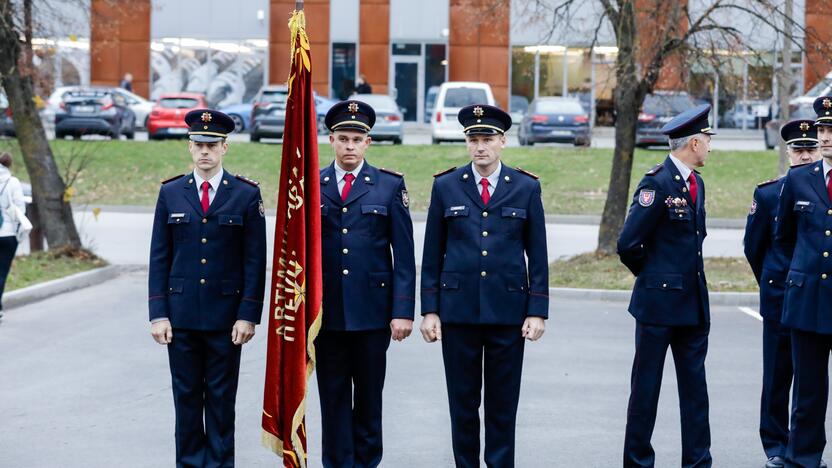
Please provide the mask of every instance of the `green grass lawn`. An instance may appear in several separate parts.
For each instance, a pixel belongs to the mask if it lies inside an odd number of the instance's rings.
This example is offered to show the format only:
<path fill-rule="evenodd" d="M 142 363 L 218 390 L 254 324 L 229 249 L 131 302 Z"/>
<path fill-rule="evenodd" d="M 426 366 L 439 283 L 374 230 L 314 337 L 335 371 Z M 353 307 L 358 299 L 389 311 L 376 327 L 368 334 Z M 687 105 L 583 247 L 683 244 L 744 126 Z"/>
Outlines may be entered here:
<path fill-rule="evenodd" d="M 51 143 L 63 171 L 70 160 L 88 159 L 88 164 L 75 183 L 73 204 L 78 205 L 154 205 L 160 180 L 192 170 L 185 141 L 140 142 L 126 141 L 83 141 L 64 140 Z M 548 214 L 601 214 L 605 198 L 612 156 L 612 149 L 535 147 L 531 148 L 507 148 L 502 157 L 507 164 L 521 167 L 541 176 L 545 208 Z M 773 151 L 745 152 L 713 151 L 706 167 L 701 170 L 707 188 L 709 216 L 714 217 L 741 218 L 745 216 L 756 184 L 777 175 L 777 153 Z M 367 157 L 371 164 L 405 173 L 413 211 L 426 211 L 433 173 L 466 163 L 468 159 L 465 147 L 461 145 L 419 146 L 397 146 L 377 144 L 369 149 Z M 227 170 L 260 180 L 266 207 L 275 206 L 281 145 L 231 142 L 225 165 Z M 634 190 L 638 181 L 648 169 L 665 158 L 666 151 L 637 150 L 630 191 Z M 16 158 L 15 172 L 23 179 L 27 178 L 15 140 L 0 140 L 0 151 L 11 150 Z M 332 162 L 333 154 L 330 146 L 322 145 L 320 159 L 322 166 Z"/>
<path fill-rule="evenodd" d="M 563 260 L 553 262 L 550 266 L 550 286 L 557 287 L 623 290 L 631 290 L 634 282 L 634 277 L 630 272 L 619 260 L 618 256 L 600 256 L 593 253 L 586 253 Z M 758 288 L 755 279 L 748 263 L 744 258 L 718 257 L 720 258 L 706 258 L 704 268 L 708 283 L 709 292 L 757 292 Z"/>
<path fill-rule="evenodd" d="M 9 291 L 29 286 L 38 283 L 60 278 L 106 265 L 107 263 L 88 252 L 84 251 L 71 255 L 62 250 L 43 252 L 35 252 L 26 256 L 18 256 L 13 261 L 7 281 L 5 291 Z"/>

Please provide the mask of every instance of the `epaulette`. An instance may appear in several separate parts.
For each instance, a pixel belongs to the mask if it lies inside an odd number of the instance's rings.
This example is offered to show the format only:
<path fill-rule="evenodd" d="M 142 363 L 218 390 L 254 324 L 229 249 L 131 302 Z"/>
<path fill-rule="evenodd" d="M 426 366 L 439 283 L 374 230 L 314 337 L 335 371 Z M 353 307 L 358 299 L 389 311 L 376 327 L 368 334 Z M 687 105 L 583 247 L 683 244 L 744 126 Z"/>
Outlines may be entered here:
<path fill-rule="evenodd" d="M 162 180 L 161 181 L 160 183 L 163 184 L 163 185 L 178 179 L 184 176 L 186 174 L 181 174 L 170 178 Z"/>
<path fill-rule="evenodd" d="M 658 164 L 652 168 L 645 173 L 646 175 L 650 175 L 651 176 L 656 174 L 662 170 L 664 166 L 663 164 Z"/>
<path fill-rule="evenodd" d="M 253 180 L 239 174 L 234 175 L 237 179 L 249 184 L 255 187 L 259 187 L 259 182 Z"/>
<path fill-rule="evenodd" d="M 540 179 L 538 178 L 540 177 L 533 173 L 523 169 L 519 167 L 516 168 L 517 171 L 535 179 Z"/>
<path fill-rule="evenodd" d="M 383 168 L 379 168 L 380 171 L 393 175 L 400 177 L 403 177 L 403 173 L 398 172 L 390 169 Z"/>
<path fill-rule="evenodd" d="M 438 177 L 449 173 L 457 169 L 456 167 L 452 167 L 450 168 L 439 172 L 434 174 L 433 177 Z"/>
<path fill-rule="evenodd" d="M 769 185 L 778 181 L 782 178 L 780 177 L 772 179 L 757 184 L 757 187 L 763 187 Z"/>

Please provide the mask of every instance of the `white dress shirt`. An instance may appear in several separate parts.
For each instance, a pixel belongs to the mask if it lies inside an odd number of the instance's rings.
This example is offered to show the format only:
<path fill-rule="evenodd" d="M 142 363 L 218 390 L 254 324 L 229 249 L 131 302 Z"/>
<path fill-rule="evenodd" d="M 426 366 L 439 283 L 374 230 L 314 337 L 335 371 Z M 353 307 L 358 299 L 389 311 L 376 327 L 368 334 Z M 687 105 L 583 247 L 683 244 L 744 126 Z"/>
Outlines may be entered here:
<path fill-rule="evenodd" d="M 478 193 L 482 194 L 482 186 L 480 181 L 484 178 L 488 179 L 489 186 L 488 184 L 489 195 L 493 195 L 496 188 L 496 186 L 499 181 L 499 177 L 501 170 L 501 162 L 499 162 L 497 167 L 488 177 L 483 177 L 477 170 L 472 161 L 471 165 L 474 176 L 474 181 L 478 189 Z"/>
<path fill-rule="evenodd" d="M 209 180 L 210 187 L 208 191 L 209 195 L 209 206 L 213 201 L 220 185 L 225 171 L 221 167 L 219 172 L 215 175 Z M 196 185 L 198 192 L 198 197 L 200 201 L 202 198 L 202 183 L 206 180 L 199 176 L 195 170 L 193 174 Z"/>
<path fill-rule="evenodd" d="M 339 194 L 342 193 L 344 187 L 346 183 L 344 176 L 348 173 L 353 174 L 354 178 L 353 185 L 357 179 L 360 172 L 363 167 L 364 161 L 362 160 L 360 164 L 352 171 L 348 171 L 340 167 L 337 161 L 335 162 L 334 166 L 336 177 L 338 190 Z"/>
<path fill-rule="evenodd" d="M 689 179 L 690 175 L 693 171 L 686 165 L 681 161 L 671 154 L 670 153 L 670 158 L 679 171 L 681 176 L 685 182 L 687 188 L 690 190 L 690 184 Z"/>
<path fill-rule="evenodd" d="M 824 179 L 825 184 L 828 186 L 830 174 L 830 170 L 832 170 L 832 165 L 829 164 L 825 158 L 823 158 L 822 162 L 824 174 L 825 178 Z"/>

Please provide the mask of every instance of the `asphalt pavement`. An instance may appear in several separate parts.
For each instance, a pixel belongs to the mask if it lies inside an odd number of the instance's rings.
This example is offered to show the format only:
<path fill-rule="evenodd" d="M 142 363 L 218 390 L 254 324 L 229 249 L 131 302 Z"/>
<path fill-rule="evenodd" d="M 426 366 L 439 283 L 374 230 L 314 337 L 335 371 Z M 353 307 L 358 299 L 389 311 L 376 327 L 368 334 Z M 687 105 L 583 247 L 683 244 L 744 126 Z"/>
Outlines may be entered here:
<path fill-rule="evenodd" d="M 153 468 L 174 465 L 174 415 L 166 352 L 151 339 L 147 322 L 146 273 L 133 272 L 99 285 L 8 311 L 0 327 L 0 394 L 0 466 L 36 468 L 117 467 Z M 634 322 L 623 303 L 561 300 L 553 296 L 546 333 L 540 342 L 527 344 L 516 438 L 518 467 L 620 467 L 633 348 Z M 715 467 L 757 468 L 765 461 L 757 433 L 761 370 L 761 321 L 735 306 L 712 309 L 712 326 L 707 367 L 711 405 L 712 449 Z M 418 334 L 390 346 L 384 400 L 385 455 L 381 467 L 452 467 L 449 421 L 440 345 L 424 343 Z M 237 409 L 236 454 L 238 467 L 279 467 L 277 457 L 260 446 L 260 425 L 266 338 L 260 326 L 257 335 L 243 350 Z M 654 440 L 658 467 L 680 465 L 680 428 L 675 376 L 670 355 L 666 367 Z M 307 408 L 310 466 L 320 467 L 320 407 L 314 377 L 310 384 Z"/>

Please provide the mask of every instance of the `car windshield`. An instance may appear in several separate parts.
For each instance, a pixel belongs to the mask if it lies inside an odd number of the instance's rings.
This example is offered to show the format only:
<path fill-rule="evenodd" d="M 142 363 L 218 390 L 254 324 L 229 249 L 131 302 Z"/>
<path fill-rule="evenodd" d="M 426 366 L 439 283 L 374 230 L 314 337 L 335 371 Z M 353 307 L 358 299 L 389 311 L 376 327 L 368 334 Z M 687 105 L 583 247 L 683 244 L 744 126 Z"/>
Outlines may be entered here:
<path fill-rule="evenodd" d="M 396 112 L 398 109 L 394 100 L 390 97 L 386 95 L 357 95 L 353 97 L 359 101 L 364 102 L 372 107 L 375 111 L 390 112 Z"/>
<path fill-rule="evenodd" d="M 194 108 L 198 106 L 198 100 L 193 98 L 187 98 L 172 97 L 168 98 L 164 98 L 160 99 L 159 104 L 162 108 L 179 109 L 183 109 Z"/>
<path fill-rule="evenodd" d="M 797 106 L 792 106 L 790 109 L 790 119 L 816 119 L 816 114 L 811 103 L 807 103 Z"/>
<path fill-rule="evenodd" d="M 648 95 L 645 99 L 643 107 L 645 113 L 659 115 L 675 115 L 691 108 L 695 105 L 692 99 L 687 95 L 669 95 L 658 94 L 654 95 Z"/>
<path fill-rule="evenodd" d="M 583 114 L 584 112 L 583 108 L 578 101 L 566 100 L 540 100 L 535 106 L 535 112 L 546 114 Z"/>
<path fill-rule="evenodd" d="M 64 95 L 64 101 L 73 103 L 80 102 L 93 102 L 101 104 L 108 104 L 112 102 L 112 98 L 109 94 L 95 93 L 68 93 Z"/>
<path fill-rule="evenodd" d="M 262 97 L 262 102 L 285 104 L 287 97 L 287 92 L 282 90 L 278 91 L 264 91 Z"/>
<path fill-rule="evenodd" d="M 487 95 L 485 90 L 481 88 L 448 88 L 444 100 L 444 107 L 448 107 L 457 108 L 464 107 L 469 105 L 487 103 Z"/>

